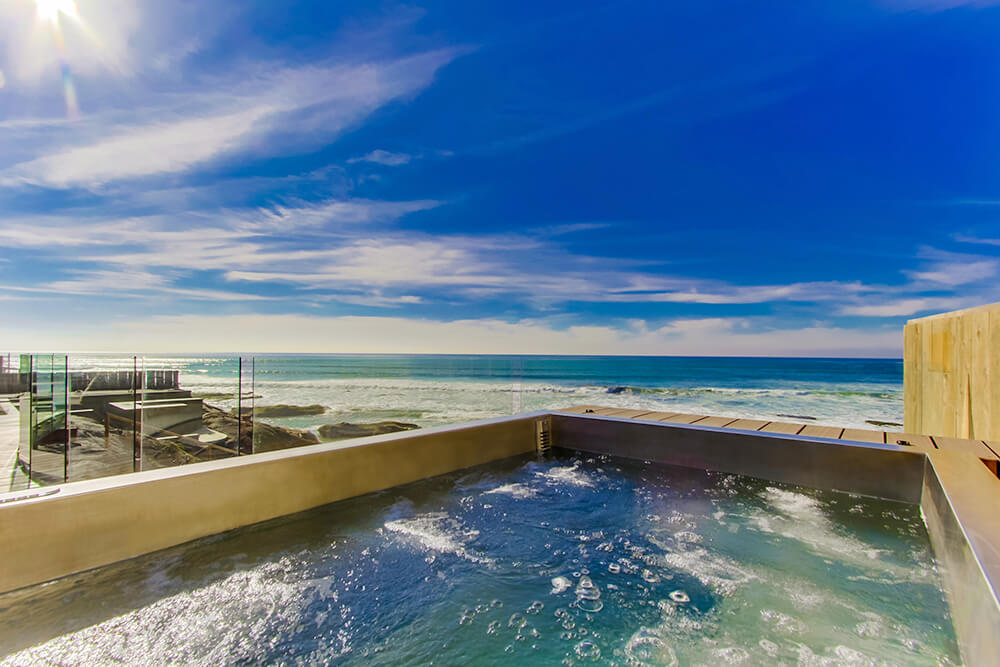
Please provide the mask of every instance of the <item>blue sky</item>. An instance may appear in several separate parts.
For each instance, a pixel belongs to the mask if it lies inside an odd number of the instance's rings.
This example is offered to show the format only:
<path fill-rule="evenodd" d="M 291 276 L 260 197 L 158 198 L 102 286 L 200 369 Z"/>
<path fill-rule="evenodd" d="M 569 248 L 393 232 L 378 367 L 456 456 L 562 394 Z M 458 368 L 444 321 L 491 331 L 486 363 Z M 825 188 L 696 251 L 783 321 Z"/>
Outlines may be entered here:
<path fill-rule="evenodd" d="M 0 347 L 13 350 L 435 352 L 898 356 L 906 319 L 1000 299 L 1000 2 L 951 0 L 622 2 L 228 3 L 82 0 L 0 0 Z"/>

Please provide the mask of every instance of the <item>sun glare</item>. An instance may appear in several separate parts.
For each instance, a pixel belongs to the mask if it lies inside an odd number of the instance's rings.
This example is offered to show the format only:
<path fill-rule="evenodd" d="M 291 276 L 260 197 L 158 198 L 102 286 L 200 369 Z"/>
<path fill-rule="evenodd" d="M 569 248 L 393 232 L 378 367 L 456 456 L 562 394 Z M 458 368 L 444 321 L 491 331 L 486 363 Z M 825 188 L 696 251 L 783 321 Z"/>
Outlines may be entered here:
<path fill-rule="evenodd" d="M 62 14 L 72 18 L 78 18 L 77 9 L 75 0 L 33 0 L 36 6 L 38 19 L 46 21 L 57 24 Z"/>

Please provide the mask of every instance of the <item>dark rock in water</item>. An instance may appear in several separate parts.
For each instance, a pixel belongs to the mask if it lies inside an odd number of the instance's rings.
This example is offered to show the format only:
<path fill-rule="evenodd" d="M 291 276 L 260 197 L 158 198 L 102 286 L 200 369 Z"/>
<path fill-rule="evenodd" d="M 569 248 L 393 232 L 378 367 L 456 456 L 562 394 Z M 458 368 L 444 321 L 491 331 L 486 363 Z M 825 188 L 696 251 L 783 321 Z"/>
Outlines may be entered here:
<path fill-rule="evenodd" d="M 787 414 L 777 414 L 778 417 L 790 418 L 807 420 L 811 420 L 815 421 L 817 418 L 811 416 L 807 416 Z"/>
<path fill-rule="evenodd" d="M 884 426 L 903 427 L 902 423 L 891 422 L 875 420 L 866 420 L 866 423 L 877 426 Z"/>
<path fill-rule="evenodd" d="M 254 417 L 271 417 L 275 418 L 301 416 L 316 415 L 322 414 L 326 411 L 324 406 L 316 404 L 305 406 L 280 404 L 269 406 L 254 406 Z M 231 412 L 236 413 L 235 408 Z"/>
<path fill-rule="evenodd" d="M 329 441 L 405 431 L 420 428 L 415 424 L 392 421 L 382 421 L 371 423 L 354 423 L 344 422 L 336 424 L 326 424 L 319 427 L 319 435 L 325 441 Z"/>
<path fill-rule="evenodd" d="M 255 453 L 278 450 L 319 443 L 319 439 L 309 431 L 276 426 L 257 421 L 253 425 L 253 449 Z M 204 403 L 203 408 L 202 424 L 207 427 L 225 434 L 234 440 L 237 436 L 238 420 L 236 416 L 219 408 Z M 247 435 L 250 431 L 250 421 L 248 417 L 243 417 L 244 425 L 243 433 Z M 249 451 L 249 442 L 244 442 L 245 451 Z"/>
<path fill-rule="evenodd" d="M 611 394 L 619 394 L 629 392 L 629 387 L 625 386 L 616 386 L 614 387 L 609 387 L 606 391 L 606 393 Z"/>

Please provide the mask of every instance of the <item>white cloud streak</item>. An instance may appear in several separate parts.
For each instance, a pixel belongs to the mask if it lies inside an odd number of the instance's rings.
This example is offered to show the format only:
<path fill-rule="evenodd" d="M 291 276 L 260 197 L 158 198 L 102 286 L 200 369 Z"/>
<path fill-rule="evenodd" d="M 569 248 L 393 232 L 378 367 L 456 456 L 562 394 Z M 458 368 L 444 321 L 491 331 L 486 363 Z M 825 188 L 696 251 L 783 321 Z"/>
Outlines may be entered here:
<path fill-rule="evenodd" d="M 347 161 L 349 163 L 368 162 L 388 166 L 400 166 L 408 163 L 419 156 L 402 153 L 393 153 L 380 149 L 376 149 L 362 157 L 352 158 Z"/>
<path fill-rule="evenodd" d="M 197 88 L 158 93 L 146 107 L 129 111 L 130 124 L 119 124 L 120 111 L 110 111 L 88 120 L 88 132 L 82 143 L 76 134 L 58 133 L 54 139 L 38 132 L 39 143 L 29 144 L 36 156 L 23 160 L 27 149 L 23 144 L 15 154 L 18 162 L 0 171 L 0 185 L 10 187 L 28 184 L 57 188 L 76 187 L 96 188 L 118 180 L 181 173 L 239 151 L 282 155 L 329 143 L 337 134 L 384 104 L 416 93 L 431 82 L 436 71 L 459 54 L 457 50 L 444 49 L 384 62 L 281 68 L 258 66 L 256 70 L 232 73 L 231 78 L 241 83 L 216 82 Z"/>
<path fill-rule="evenodd" d="M 957 234 L 953 237 L 955 241 L 964 243 L 977 244 L 995 246 L 1000 246 L 1000 238 L 984 238 L 966 235 L 964 234 Z"/>
<path fill-rule="evenodd" d="M 52 333 L 22 339 L 13 334 L 8 344 L 18 349 L 69 349 L 79 351 L 118 351 L 128 349 L 143 352 L 214 352 L 421 353 L 592 354 L 822 356 L 900 356 L 901 334 L 897 329 L 850 330 L 824 326 L 762 330 L 750 328 L 751 321 L 719 318 L 677 320 L 651 328 L 642 320 L 622 326 L 583 326 L 557 328 L 542 320 L 509 322 L 489 319 L 441 321 L 392 317 L 310 317 L 299 315 L 254 315 L 208 316 L 182 315 L 116 322 L 99 331 L 80 329 L 62 337 Z"/>
<path fill-rule="evenodd" d="M 870 317 L 894 317 L 907 316 L 932 311 L 940 312 L 964 308 L 979 304 L 978 300 L 960 297 L 929 297 L 925 298 L 906 298 L 882 302 L 842 306 L 839 310 L 840 314 L 846 315 Z"/>
<path fill-rule="evenodd" d="M 990 258 L 924 249 L 925 268 L 906 272 L 911 281 L 900 285 L 865 284 L 860 282 L 826 281 L 763 285 L 737 285 L 719 280 L 666 275 L 641 270 L 632 262 L 576 255 L 564 251 L 547 235 L 428 235 L 394 228 L 399 217 L 442 205 L 434 201 L 387 202 L 357 199 L 338 199 L 265 208 L 98 220 L 55 216 L 25 220 L 0 221 L 0 242 L 12 248 L 32 249 L 69 259 L 70 278 L 42 285 L 48 291 L 63 289 L 68 293 L 139 293 L 140 289 L 198 299 L 183 283 L 195 272 L 207 272 L 239 289 L 202 292 L 202 298 L 254 300 L 254 295 L 284 294 L 305 304 L 339 303 L 381 307 L 416 306 L 433 302 L 457 303 L 487 300 L 511 300 L 543 311 L 565 303 L 698 304 L 716 306 L 788 303 L 809 307 L 824 303 L 825 312 L 854 317 L 899 317 L 969 306 L 988 301 L 989 285 L 1000 262 Z M 94 276 L 131 272 L 159 280 L 154 286 L 140 280 L 114 281 L 95 286 Z M 947 293 L 960 286 L 962 295 Z"/>

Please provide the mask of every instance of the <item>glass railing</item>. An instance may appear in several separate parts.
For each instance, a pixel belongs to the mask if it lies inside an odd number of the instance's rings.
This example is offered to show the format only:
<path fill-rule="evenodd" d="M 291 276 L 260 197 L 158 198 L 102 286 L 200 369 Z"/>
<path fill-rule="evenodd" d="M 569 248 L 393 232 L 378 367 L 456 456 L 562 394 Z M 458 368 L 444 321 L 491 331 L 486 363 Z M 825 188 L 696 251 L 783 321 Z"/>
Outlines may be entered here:
<path fill-rule="evenodd" d="M 16 420 L 19 432 L 15 470 L 6 472 L 0 492 L 30 486 L 56 484 L 247 455 L 325 442 L 501 416 L 542 407 L 533 389 L 524 390 L 524 361 L 518 357 L 375 355 L 172 356 L 34 355 L 5 360 L 0 378 L 15 415 L 0 415 L 0 419 Z"/>
<path fill-rule="evenodd" d="M 207 461 L 253 453 L 253 359 L 233 358 L 220 385 L 226 387 L 221 408 L 212 405 L 182 384 L 182 365 L 173 360 L 107 356 L 21 355 L 16 365 L 7 362 L 0 376 L 7 392 L 0 409 L 0 453 L 16 448 L 11 470 L 4 470 L 0 492 Z M 17 421 L 16 437 L 8 427 L 12 419 Z"/>

